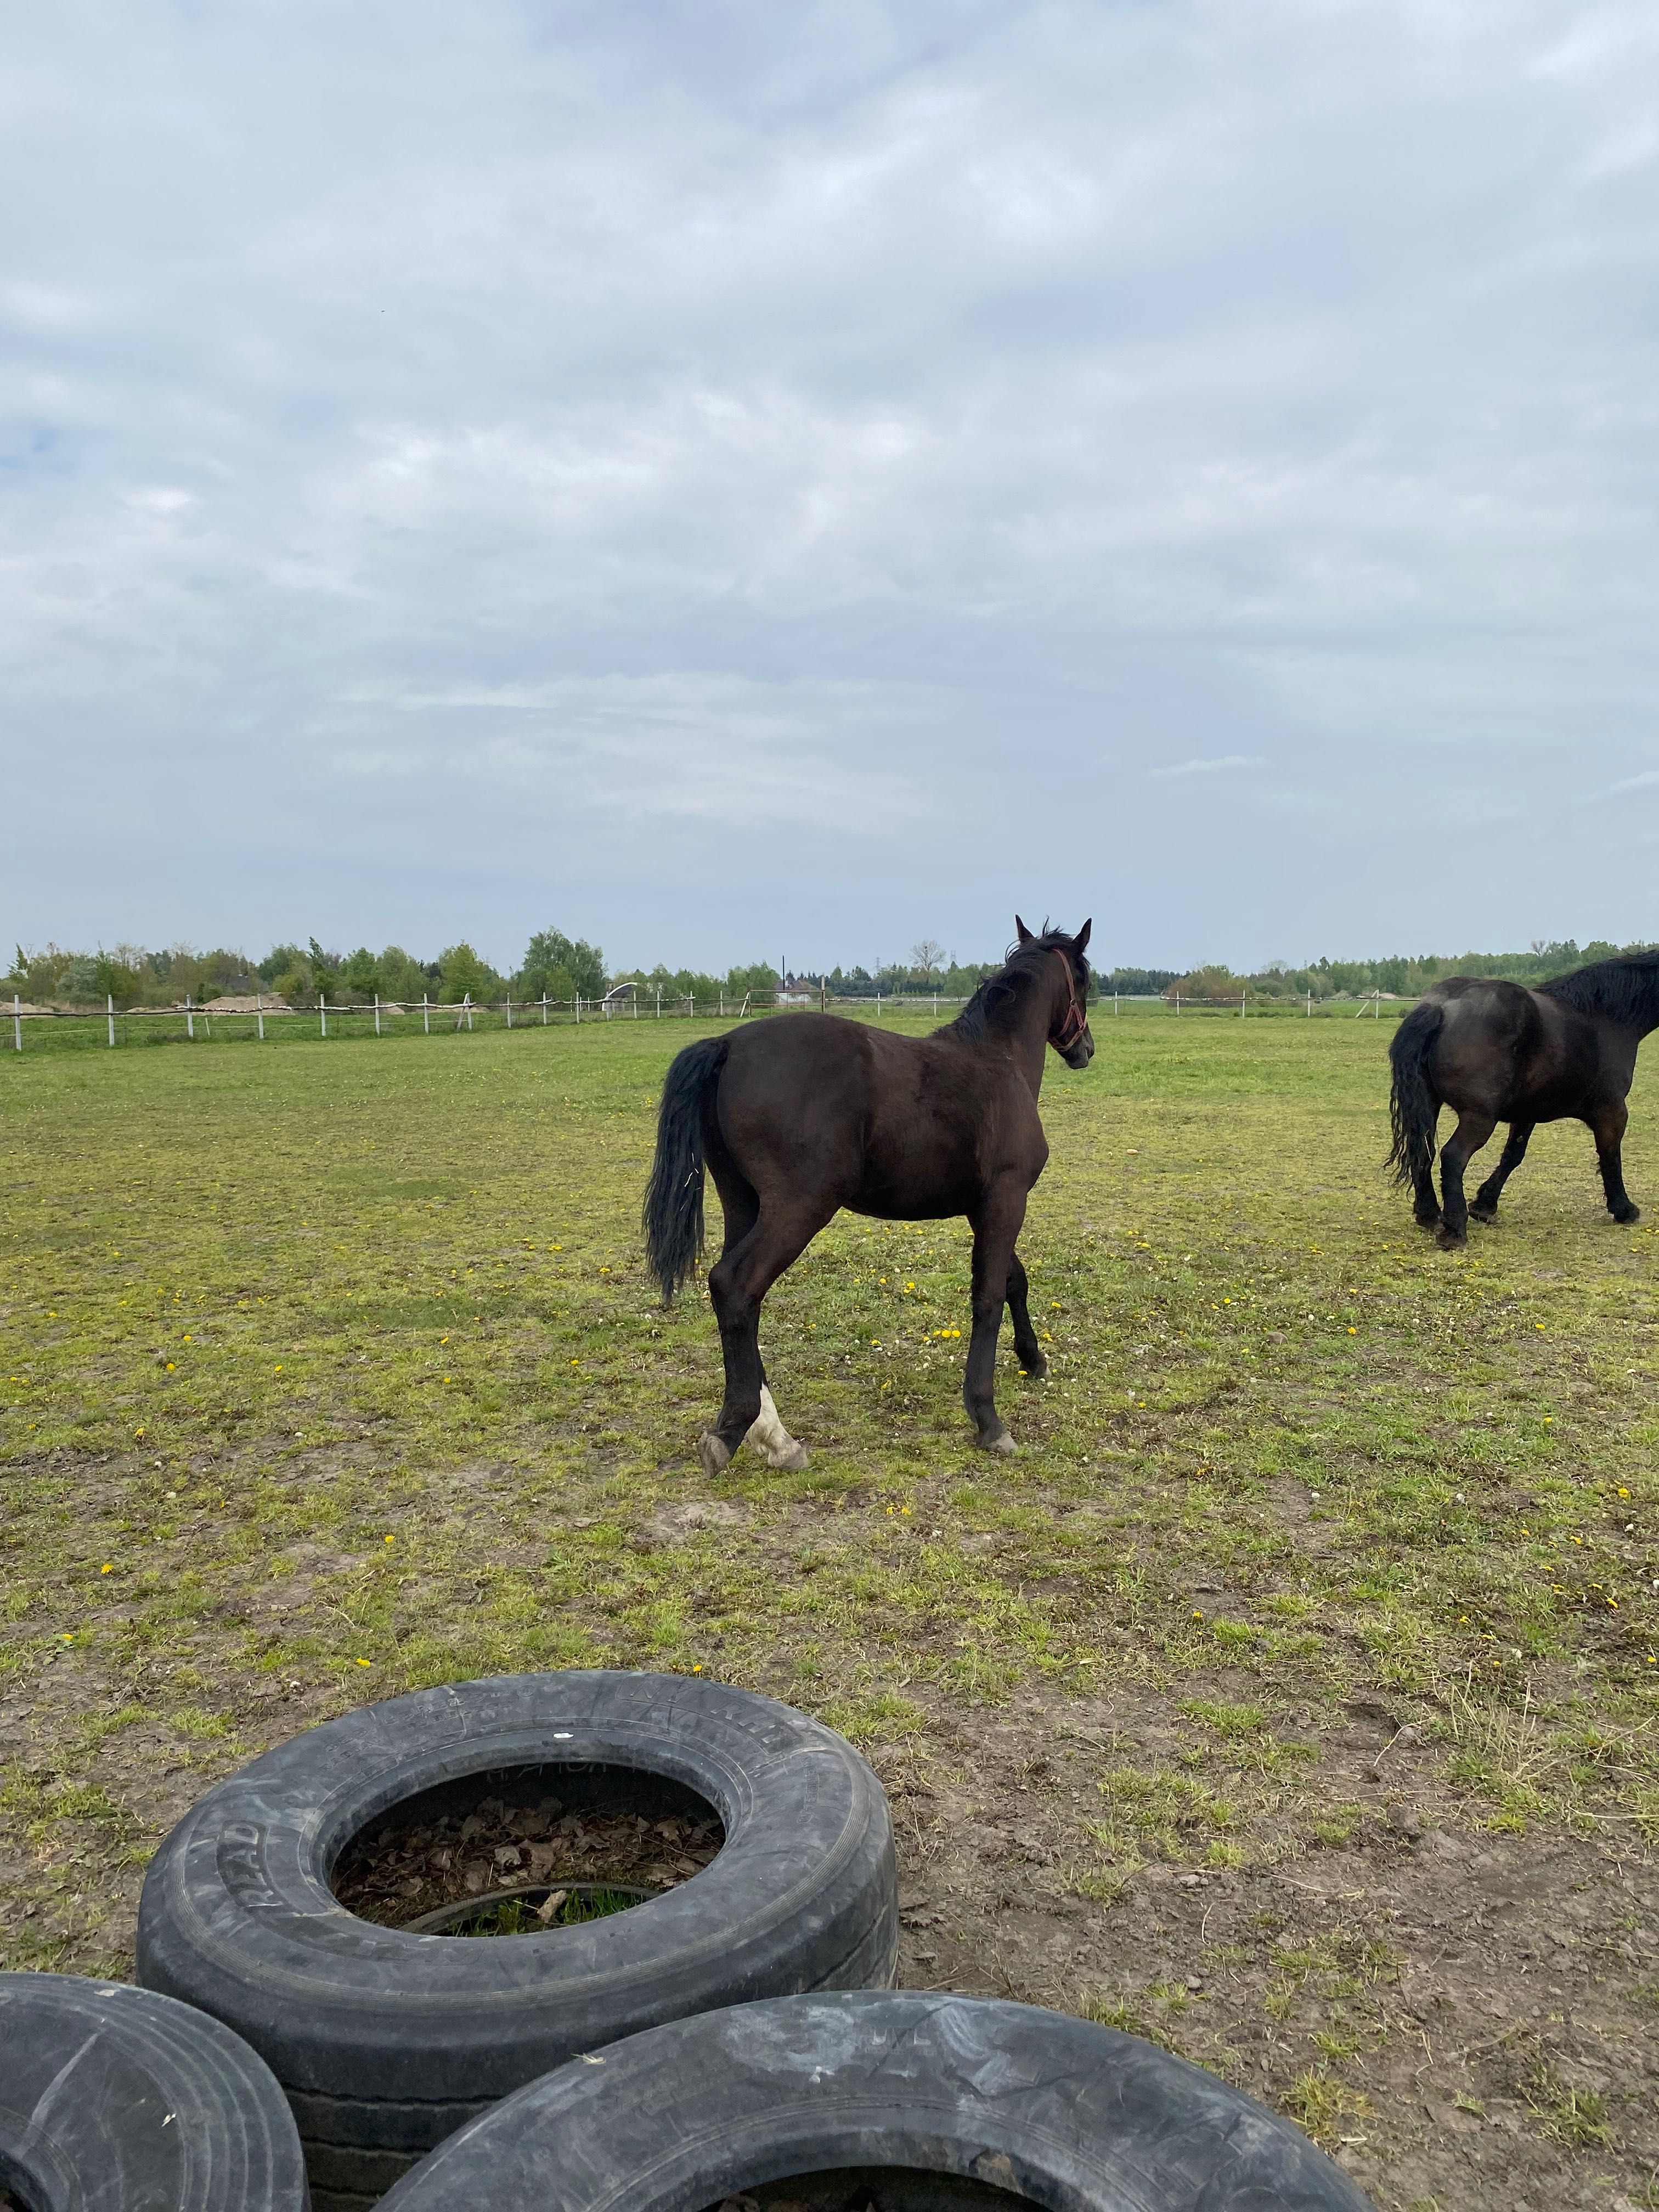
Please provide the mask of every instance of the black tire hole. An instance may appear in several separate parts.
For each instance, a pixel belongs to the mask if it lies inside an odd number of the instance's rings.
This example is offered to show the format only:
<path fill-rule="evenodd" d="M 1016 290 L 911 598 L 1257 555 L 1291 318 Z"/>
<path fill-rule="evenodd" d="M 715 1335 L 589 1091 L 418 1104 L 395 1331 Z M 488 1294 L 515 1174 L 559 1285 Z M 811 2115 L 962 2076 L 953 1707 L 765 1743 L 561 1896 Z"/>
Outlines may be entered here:
<path fill-rule="evenodd" d="M 726 1838 L 717 1810 L 696 1792 L 669 1778 L 619 1766 L 550 1764 L 493 1770 L 459 1778 L 395 1803 L 346 1840 L 331 1872 L 331 1886 L 338 1901 L 362 1918 L 403 1929 L 461 1906 L 467 1930 L 446 1927 L 428 1932 L 470 1932 L 507 1893 L 532 1892 L 536 1907 L 561 1888 L 576 1909 L 559 1915 L 559 1925 L 591 1918 L 678 1887 L 711 1863 Z M 538 1921 L 525 1928 L 521 1913 L 493 1932 L 535 1932 Z M 608 1899 L 598 1911 L 581 1908 L 597 1892 Z"/>

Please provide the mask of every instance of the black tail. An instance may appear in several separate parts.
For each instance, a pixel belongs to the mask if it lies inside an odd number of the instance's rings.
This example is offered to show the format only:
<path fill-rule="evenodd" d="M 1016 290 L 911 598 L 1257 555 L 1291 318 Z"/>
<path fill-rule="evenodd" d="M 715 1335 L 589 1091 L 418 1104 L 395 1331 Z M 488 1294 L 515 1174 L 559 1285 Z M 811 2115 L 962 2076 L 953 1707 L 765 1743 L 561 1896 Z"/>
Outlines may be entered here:
<path fill-rule="evenodd" d="M 728 1054 L 728 1037 L 702 1040 L 684 1048 L 671 1064 L 663 1085 L 653 1164 L 642 1207 L 642 1224 L 648 1263 L 667 1305 L 703 1250 L 704 1242 L 704 1162 L 702 1120 L 703 1093 L 716 1079 Z"/>
<path fill-rule="evenodd" d="M 1413 1182 L 1430 1170 L 1436 1155 L 1439 1102 L 1429 1083 L 1425 1069 L 1443 1020 L 1443 1007 L 1436 1000 L 1420 1001 L 1398 1025 L 1389 1048 L 1393 1073 L 1390 1109 L 1394 1143 L 1387 1162 L 1396 1184 Z"/>

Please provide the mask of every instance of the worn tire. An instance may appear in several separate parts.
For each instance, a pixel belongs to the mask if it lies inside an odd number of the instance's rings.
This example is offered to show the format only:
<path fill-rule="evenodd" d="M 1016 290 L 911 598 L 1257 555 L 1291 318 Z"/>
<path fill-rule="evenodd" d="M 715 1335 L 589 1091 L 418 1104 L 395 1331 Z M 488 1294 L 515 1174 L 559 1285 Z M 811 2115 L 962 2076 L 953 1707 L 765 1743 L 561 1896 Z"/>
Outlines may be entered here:
<path fill-rule="evenodd" d="M 390 2193 L 386 2212 L 696 2212 L 786 2179 L 791 2201 L 817 2195 L 806 2178 L 835 2182 L 830 2200 L 898 2212 L 1025 2202 L 1065 2212 L 1370 2212 L 1365 2197 L 1301 2131 L 1211 2075 L 1146 2042 L 1069 2016 L 1006 2002 L 905 1992 L 781 1998 L 654 2028 L 532 2085 L 443 2145 Z"/>
<path fill-rule="evenodd" d="M 307 2186 L 298 2135 L 278 2084 L 258 2055 L 222 2024 L 169 1997 L 122 1984 L 45 1973 L 0 1972 L 0 2197 L 9 2191 L 33 2212 L 306 2212 Z"/>
<path fill-rule="evenodd" d="M 896 1893 L 890 1815 L 876 1776 L 851 1747 L 825 1727 L 767 1698 L 685 1677 L 595 1671 L 513 1676 L 463 1683 L 373 1705 L 295 1738 L 218 1786 L 179 1824 L 150 1866 L 139 1911 L 137 1978 L 216 2014 L 262 2052 L 285 2087 L 299 2123 L 319 2212 L 361 2212 L 422 2155 L 500 2097 L 579 2053 L 690 2014 L 787 1992 L 890 1984 L 896 1960 Z M 384 1928 L 355 1917 L 331 1895 L 329 1875 L 346 1840 L 400 1802 L 459 1778 L 584 1762 L 672 1778 L 714 1805 L 726 1832 L 720 1854 L 696 1879 L 627 1912 L 574 1928 L 483 1942 Z"/>

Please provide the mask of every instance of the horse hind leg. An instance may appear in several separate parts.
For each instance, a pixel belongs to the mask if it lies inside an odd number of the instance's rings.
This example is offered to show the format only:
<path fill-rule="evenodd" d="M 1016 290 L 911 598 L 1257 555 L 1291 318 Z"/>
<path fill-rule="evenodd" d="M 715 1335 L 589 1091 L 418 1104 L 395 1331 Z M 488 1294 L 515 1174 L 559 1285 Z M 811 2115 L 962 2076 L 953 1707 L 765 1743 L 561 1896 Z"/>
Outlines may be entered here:
<path fill-rule="evenodd" d="M 783 1451 L 782 1465 L 793 1464 L 787 1455 L 801 1449 L 783 1428 L 768 1392 L 757 1341 L 760 1304 L 774 1282 L 799 1255 L 835 1209 L 788 1208 L 769 1212 L 765 1200 L 750 1230 L 717 1261 L 708 1275 L 710 1296 L 720 1333 L 726 1383 L 722 1409 L 714 1428 L 699 1438 L 698 1454 L 705 1472 L 712 1478 L 720 1474 L 757 1425 L 764 1424 L 769 1406 L 777 1434 L 763 1425 L 761 1443 Z"/>
<path fill-rule="evenodd" d="M 800 1471 L 811 1463 L 806 1449 L 789 1434 L 781 1420 L 769 1388 L 763 1382 L 760 1390 L 761 1412 L 748 1431 L 743 1441 L 762 1452 L 770 1468 L 782 1471 Z"/>
<path fill-rule="evenodd" d="M 1048 1361 L 1036 1336 L 1030 1316 L 1028 1298 L 1029 1285 L 1027 1273 L 1017 1253 L 1011 1258 L 1006 1297 L 1012 1324 L 1015 1350 L 1024 1372 L 1035 1379 L 1042 1379 L 1048 1374 Z"/>
<path fill-rule="evenodd" d="M 1535 1124 L 1519 1122 L 1511 1125 L 1510 1133 L 1496 1168 L 1481 1186 L 1469 1208 L 1470 1218 L 1488 1224 L 1496 1219 L 1499 1197 L 1509 1177 L 1522 1162 Z"/>
<path fill-rule="evenodd" d="M 1469 1158 L 1488 1141 L 1496 1126 L 1495 1115 L 1466 1109 L 1441 1152 L 1443 1218 L 1437 1240 L 1443 1249 L 1458 1249 L 1467 1243 L 1468 1206 L 1463 1187 L 1464 1172 Z"/>

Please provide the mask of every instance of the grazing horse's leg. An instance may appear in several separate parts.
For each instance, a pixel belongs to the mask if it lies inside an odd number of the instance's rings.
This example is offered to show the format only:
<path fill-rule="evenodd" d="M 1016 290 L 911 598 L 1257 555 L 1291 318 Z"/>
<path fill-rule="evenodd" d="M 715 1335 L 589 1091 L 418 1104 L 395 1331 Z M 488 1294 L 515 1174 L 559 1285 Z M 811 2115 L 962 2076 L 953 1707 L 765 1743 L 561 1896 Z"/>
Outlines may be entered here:
<path fill-rule="evenodd" d="M 1467 1243 L 1468 1209 L 1463 1189 L 1464 1171 L 1469 1158 L 1488 1141 L 1496 1126 L 1496 1116 L 1470 1109 L 1462 1111 L 1456 1127 L 1442 1149 L 1443 1222 L 1437 1240 L 1443 1249 L 1459 1249 Z"/>
<path fill-rule="evenodd" d="M 1597 1109 L 1589 1123 L 1596 1145 L 1607 1208 L 1616 1223 L 1629 1224 L 1640 1218 L 1640 1210 L 1629 1198 L 1623 1182 L 1621 1149 L 1628 1116 L 1625 1101 L 1611 1102 Z"/>
<path fill-rule="evenodd" d="M 1017 1253 L 1011 1256 L 1006 1297 L 1013 1327 L 1015 1349 L 1024 1373 L 1040 1380 L 1048 1373 L 1048 1362 L 1037 1339 L 1030 1317 L 1028 1301 L 1028 1277 L 1023 1264 Z"/>
<path fill-rule="evenodd" d="M 994 1394 L 996 1348 L 1014 1260 L 1014 1245 L 1023 1223 L 1028 1196 L 1027 1187 L 1006 1176 L 986 1194 L 970 1221 L 974 1232 L 972 1273 L 972 1331 L 963 1386 L 963 1401 L 981 1448 L 1010 1455 L 1018 1448 L 996 1410 Z"/>
<path fill-rule="evenodd" d="M 769 1212 L 763 1200 L 758 1218 L 746 1235 L 722 1255 L 709 1273 L 708 1286 L 720 1334 L 726 1377 L 725 1399 L 716 1427 L 700 1437 L 698 1449 L 705 1470 L 711 1477 L 721 1472 L 750 1431 L 763 1420 L 769 1400 L 758 1346 L 758 1311 L 767 1291 L 836 1210 L 834 1204 L 807 1208 L 785 1205 Z M 789 1438 L 782 1465 L 805 1465 L 805 1453 Z M 787 1438 L 774 1407 L 771 1412 L 780 1437 Z"/>
<path fill-rule="evenodd" d="M 1511 1124 L 1510 1133 L 1496 1168 L 1481 1186 L 1468 1210 L 1473 1218 L 1486 1223 L 1495 1221 L 1499 1197 L 1509 1177 L 1523 1160 L 1535 1123 L 1519 1121 Z"/>

